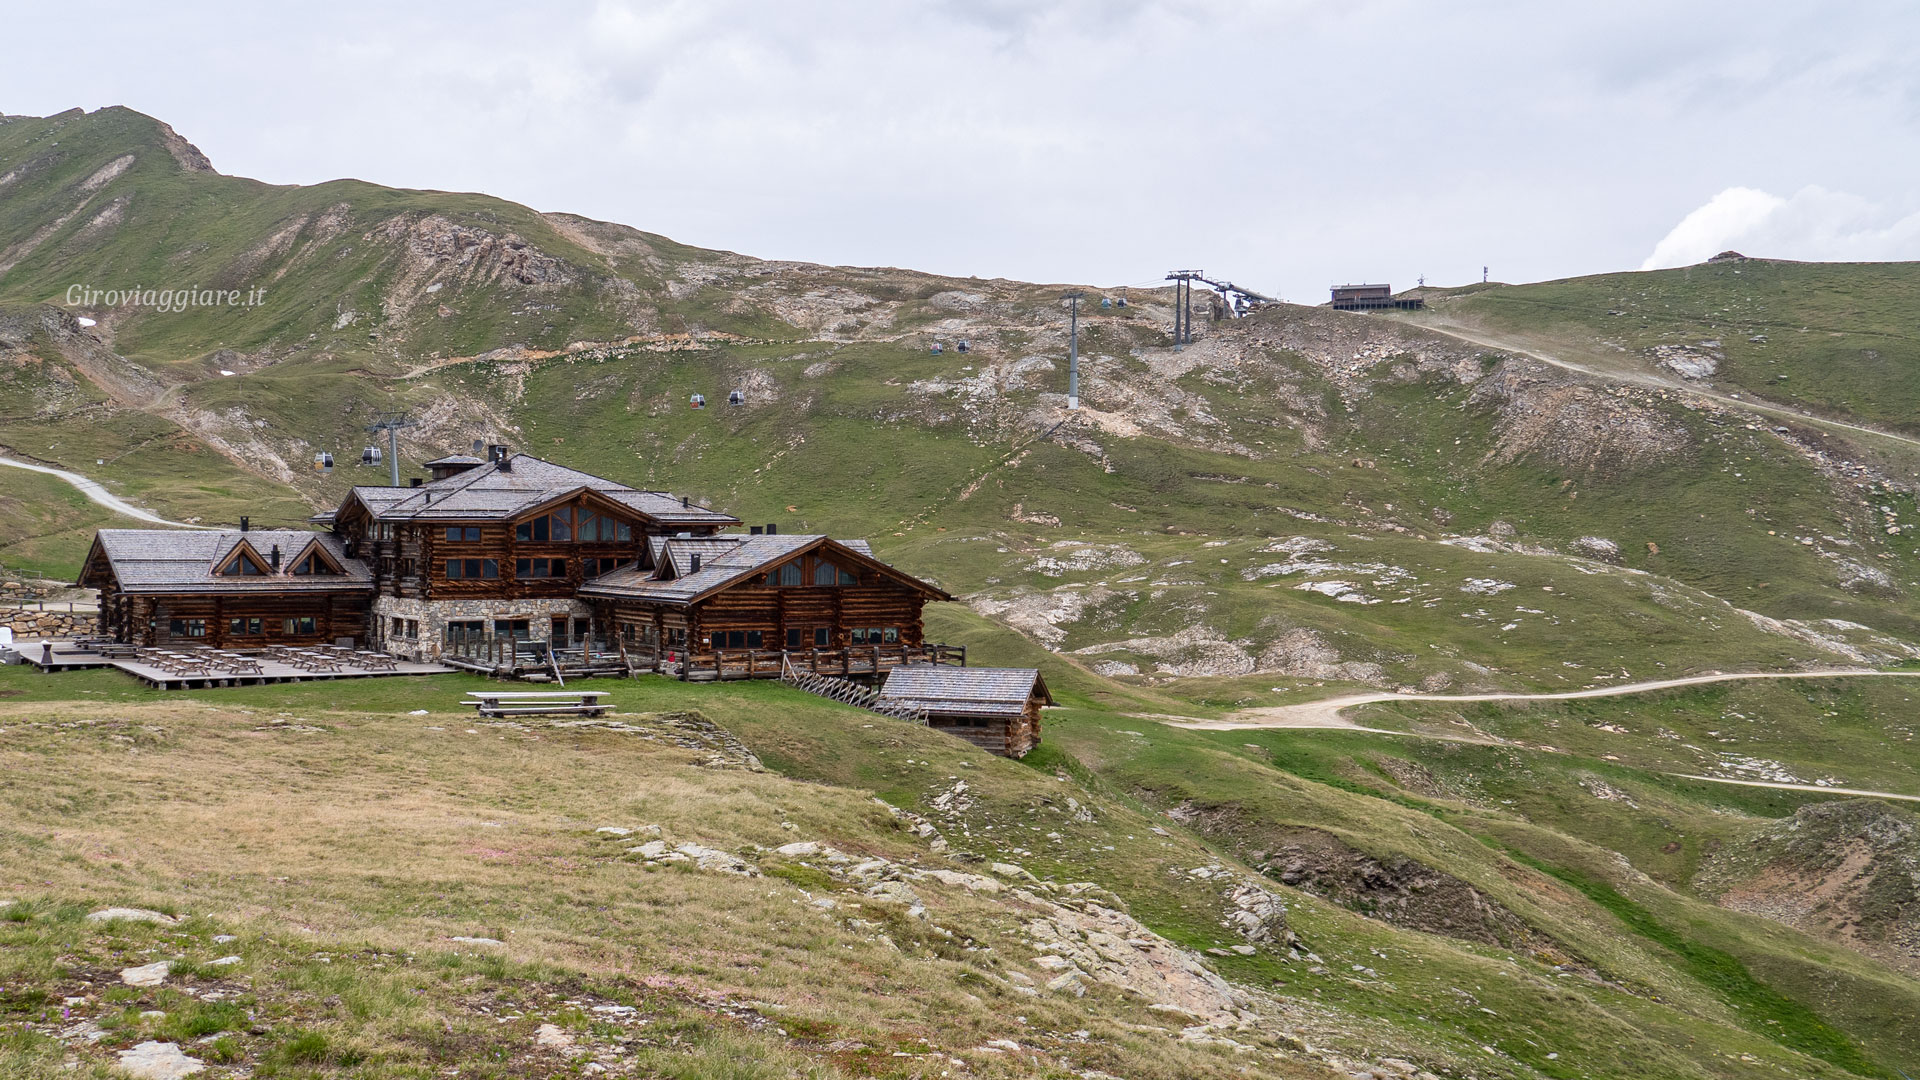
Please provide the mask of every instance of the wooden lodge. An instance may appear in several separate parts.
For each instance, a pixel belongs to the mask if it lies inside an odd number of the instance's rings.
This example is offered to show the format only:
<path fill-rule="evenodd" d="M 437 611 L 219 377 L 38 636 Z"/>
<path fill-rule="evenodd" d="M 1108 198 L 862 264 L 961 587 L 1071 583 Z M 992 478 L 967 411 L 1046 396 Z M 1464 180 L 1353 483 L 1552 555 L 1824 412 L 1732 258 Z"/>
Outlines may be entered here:
<path fill-rule="evenodd" d="M 337 508 L 311 519 L 327 531 L 253 530 L 244 517 L 238 530 L 103 530 L 97 535 L 78 583 L 100 589 L 103 633 L 125 646 L 201 646 L 267 658 L 293 652 L 276 646 L 341 646 L 388 671 L 445 664 L 505 677 L 564 678 L 569 675 L 660 673 L 691 681 L 766 678 L 860 694 L 876 712 L 919 718 L 995 753 L 1021 757 L 1039 741 L 1039 709 L 1053 702 L 1036 670 L 965 669 L 965 649 L 926 641 L 922 613 L 926 602 L 952 600 L 948 593 L 877 558 L 865 540 L 783 534 L 772 524 L 734 532 L 740 520 L 667 493 L 639 490 L 496 446 L 485 457 L 460 455 L 427 463 L 433 478 L 404 487 L 354 487 Z M 856 685 L 886 679 L 882 691 Z M 229 660 L 256 669 L 264 661 Z"/>
<path fill-rule="evenodd" d="M 1025 756 L 1040 741 L 1040 709 L 1055 704 L 1041 674 L 1035 669 L 998 669 L 911 665 L 892 670 L 881 688 L 877 705 L 924 712 L 929 726 L 945 731 L 993 753 L 1017 758 Z"/>
<path fill-rule="evenodd" d="M 1416 309 L 1424 307 L 1424 299 L 1417 297 L 1396 297 L 1388 283 L 1331 286 L 1331 307 L 1337 310 L 1357 311 L 1361 310 Z"/>
<path fill-rule="evenodd" d="M 783 663 L 828 675 L 876 675 L 905 663 L 964 660 L 964 652 L 925 643 L 921 611 L 927 600 L 952 600 L 943 590 L 875 559 L 866 541 L 764 532 L 650 540 L 650 559 L 585 583 L 579 594 L 594 606 L 599 624 L 610 628 L 619 649 L 633 666 L 692 679 L 779 677 Z"/>
<path fill-rule="evenodd" d="M 110 529 L 97 532 L 77 583 L 99 590 L 101 632 L 119 642 L 146 646 L 179 645 L 238 648 L 328 643 L 344 638 L 365 641 L 373 593 L 369 569 L 335 536 L 298 530 L 249 530 L 244 520 L 240 530 L 212 531 Z"/>
<path fill-rule="evenodd" d="M 98 534 L 80 583 L 101 589 L 104 633 L 123 643 L 241 648 L 255 645 L 336 643 L 371 648 L 417 662 L 446 662 L 505 675 L 652 671 L 692 680 L 780 677 L 784 664 L 838 676 L 871 677 L 908 662 L 964 663 L 964 651 L 925 642 L 921 614 L 925 601 L 952 599 L 946 592 L 876 559 L 866 541 L 780 534 L 774 524 L 734 533 L 740 519 L 664 492 L 643 491 L 497 446 L 483 456 L 454 455 L 427 463 L 433 478 L 404 487 L 354 486 L 338 508 L 313 518 L 326 532 L 241 529 L 237 531 L 107 530 Z"/>

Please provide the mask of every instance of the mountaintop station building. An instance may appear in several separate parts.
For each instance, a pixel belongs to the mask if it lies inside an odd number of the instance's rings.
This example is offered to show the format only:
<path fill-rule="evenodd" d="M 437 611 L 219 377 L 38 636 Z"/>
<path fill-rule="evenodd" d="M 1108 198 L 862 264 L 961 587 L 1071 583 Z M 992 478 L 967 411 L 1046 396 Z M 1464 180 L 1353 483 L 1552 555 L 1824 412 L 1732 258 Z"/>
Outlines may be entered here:
<path fill-rule="evenodd" d="M 964 662 L 964 651 L 924 642 L 923 604 L 953 599 L 945 591 L 875 558 L 866 541 L 779 533 L 774 524 L 739 532 L 740 520 L 666 493 L 639 490 L 494 445 L 485 456 L 453 456 L 427 463 L 433 478 L 407 487 L 354 487 L 337 508 L 312 519 L 329 531 L 239 530 L 103 530 L 97 535 L 78 582 L 100 591 L 103 632 L 121 642 L 147 646 L 190 645 L 231 649 L 347 642 L 403 658 L 491 670 L 516 669 L 520 656 L 570 654 L 584 667 L 666 672 L 691 680 L 779 676 L 783 663 L 832 675 L 874 675 L 910 663 Z"/>

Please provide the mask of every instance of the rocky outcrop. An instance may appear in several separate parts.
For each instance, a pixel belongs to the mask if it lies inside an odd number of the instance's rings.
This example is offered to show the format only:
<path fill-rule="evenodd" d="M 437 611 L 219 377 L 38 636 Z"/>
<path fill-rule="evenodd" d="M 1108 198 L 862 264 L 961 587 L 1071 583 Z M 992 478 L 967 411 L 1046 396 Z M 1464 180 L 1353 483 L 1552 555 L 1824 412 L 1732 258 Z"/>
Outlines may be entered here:
<path fill-rule="evenodd" d="M 1696 888 L 1725 907 L 1754 914 L 1845 944 L 1920 976 L 1920 818 L 1871 799 L 1850 799 L 1804 805 L 1790 817 L 1767 826 L 1743 844 L 1727 846 L 1707 860 L 1695 877 Z"/>
<path fill-rule="evenodd" d="M 1651 407 L 1531 361 L 1508 360 L 1474 385 L 1468 404 L 1497 412 L 1498 440 L 1487 460 L 1505 465 L 1526 457 L 1572 469 L 1617 473 L 1669 463 L 1692 452 L 1694 443 L 1685 426 Z"/>

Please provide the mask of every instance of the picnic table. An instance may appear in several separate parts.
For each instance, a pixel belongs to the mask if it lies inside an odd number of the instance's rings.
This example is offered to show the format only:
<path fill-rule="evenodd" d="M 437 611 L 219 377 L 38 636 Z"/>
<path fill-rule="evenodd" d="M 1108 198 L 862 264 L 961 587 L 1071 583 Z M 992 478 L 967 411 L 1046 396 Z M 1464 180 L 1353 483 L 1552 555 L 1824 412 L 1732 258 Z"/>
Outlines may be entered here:
<path fill-rule="evenodd" d="M 610 709 L 604 701 L 607 691 L 582 691 L 529 692 L 471 691 L 461 705 L 476 707 L 480 716 L 489 717 L 553 714 L 570 714 L 601 717 Z"/>

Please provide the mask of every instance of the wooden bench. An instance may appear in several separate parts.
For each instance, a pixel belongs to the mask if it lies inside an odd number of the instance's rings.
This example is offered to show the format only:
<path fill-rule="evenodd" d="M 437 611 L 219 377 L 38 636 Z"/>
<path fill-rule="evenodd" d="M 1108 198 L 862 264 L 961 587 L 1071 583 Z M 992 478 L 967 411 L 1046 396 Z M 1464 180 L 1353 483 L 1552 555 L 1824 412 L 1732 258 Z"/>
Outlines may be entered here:
<path fill-rule="evenodd" d="M 576 714 L 590 716 L 603 716 L 610 708 L 603 700 L 608 694 L 604 691 L 510 692 L 471 691 L 461 705 L 476 707 L 480 716 L 493 717 L 551 714 Z"/>

